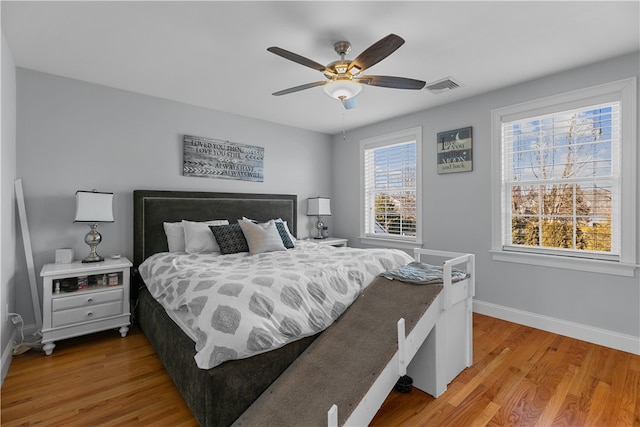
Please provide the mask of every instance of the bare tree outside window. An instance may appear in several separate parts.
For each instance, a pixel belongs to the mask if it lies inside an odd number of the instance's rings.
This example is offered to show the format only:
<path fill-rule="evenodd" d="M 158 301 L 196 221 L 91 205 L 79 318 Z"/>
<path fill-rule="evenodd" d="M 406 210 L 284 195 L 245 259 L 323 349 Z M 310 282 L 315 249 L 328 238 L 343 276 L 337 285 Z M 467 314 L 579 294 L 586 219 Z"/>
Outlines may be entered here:
<path fill-rule="evenodd" d="M 607 105 L 555 114 L 506 124 L 503 129 L 510 139 L 512 148 L 512 179 L 510 183 L 511 211 L 511 243 L 515 245 L 588 251 L 611 252 L 612 192 L 612 142 L 617 132 L 612 112 L 612 107 Z"/>

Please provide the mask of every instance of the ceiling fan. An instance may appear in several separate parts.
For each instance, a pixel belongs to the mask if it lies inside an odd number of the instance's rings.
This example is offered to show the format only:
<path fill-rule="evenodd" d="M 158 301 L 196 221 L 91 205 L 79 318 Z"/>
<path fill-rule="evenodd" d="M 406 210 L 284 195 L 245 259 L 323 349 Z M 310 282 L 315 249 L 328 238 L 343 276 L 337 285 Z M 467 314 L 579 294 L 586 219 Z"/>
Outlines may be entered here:
<path fill-rule="evenodd" d="M 361 92 L 363 84 L 367 85 L 399 89 L 419 90 L 425 86 L 426 82 L 419 80 L 401 77 L 369 75 L 362 75 L 362 72 L 384 59 L 399 48 L 406 40 L 394 34 L 390 34 L 369 47 L 353 60 L 344 59 L 351 49 L 351 44 L 347 41 L 339 41 L 334 44 L 334 50 L 340 56 L 340 60 L 335 61 L 325 66 L 307 58 L 278 47 L 270 47 L 266 50 L 284 58 L 322 72 L 329 81 L 319 81 L 296 86 L 273 93 L 275 97 L 315 87 L 322 86 L 324 92 L 330 96 L 341 101 L 345 108 L 349 109 L 355 107 L 355 97 Z"/>

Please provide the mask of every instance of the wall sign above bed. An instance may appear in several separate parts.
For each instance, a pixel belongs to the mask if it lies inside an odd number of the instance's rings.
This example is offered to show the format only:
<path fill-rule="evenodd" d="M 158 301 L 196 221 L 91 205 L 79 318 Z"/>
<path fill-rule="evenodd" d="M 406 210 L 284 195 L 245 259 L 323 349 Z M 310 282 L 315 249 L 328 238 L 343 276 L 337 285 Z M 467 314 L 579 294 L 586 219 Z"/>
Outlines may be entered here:
<path fill-rule="evenodd" d="M 183 165 L 183 176 L 228 179 L 259 182 L 264 182 L 264 148 L 255 146 L 235 143 L 197 136 L 185 135 L 183 141 L 184 146 Z"/>

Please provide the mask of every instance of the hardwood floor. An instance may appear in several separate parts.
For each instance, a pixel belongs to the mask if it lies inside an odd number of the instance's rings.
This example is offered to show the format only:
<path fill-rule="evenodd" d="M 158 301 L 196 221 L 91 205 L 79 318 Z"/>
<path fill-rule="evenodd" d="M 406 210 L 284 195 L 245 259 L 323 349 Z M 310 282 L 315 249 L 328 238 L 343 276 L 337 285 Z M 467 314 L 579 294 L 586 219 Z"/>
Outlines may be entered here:
<path fill-rule="evenodd" d="M 485 316 L 474 314 L 474 365 L 461 373 L 449 386 L 448 390 L 437 400 L 415 388 L 408 395 L 392 391 L 370 426 L 482 426 L 486 425 L 589 426 L 640 426 L 640 356 L 614 350 Z M 58 342 L 52 357 L 33 351 L 15 357 L 1 391 L 1 426 L 53 425 L 84 426 L 113 425 L 196 426 L 197 424 L 141 331 L 134 327 L 127 338 L 121 339 L 116 330 Z"/>
<path fill-rule="evenodd" d="M 615 350 L 481 315 L 474 314 L 474 365 L 461 373 L 449 386 L 446 392 L 437 400 L 415 389 L 409 394 L 391 393 L 371 425 L 376 426 L 483 426 L 487 425 L 550 426 L 640 426 L 640 356 Z"/>

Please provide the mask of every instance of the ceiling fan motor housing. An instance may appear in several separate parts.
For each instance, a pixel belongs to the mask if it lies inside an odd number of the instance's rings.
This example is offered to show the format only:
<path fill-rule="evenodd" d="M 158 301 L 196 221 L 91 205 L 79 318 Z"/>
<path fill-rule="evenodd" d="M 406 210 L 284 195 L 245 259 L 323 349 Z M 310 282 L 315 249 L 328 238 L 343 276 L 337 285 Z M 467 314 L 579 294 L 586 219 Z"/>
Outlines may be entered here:
<path fill-rule="evenodd" d="M 341 56 L 342 59 L 348 54 L 351 49 L 351 44 L 347 41 L 339 41 L 334 44 L 334 49 L 337 54 Z"/>
<path fill-rule="evenodd" d="M 339 41 L 334 44 L 334 49 L 337 54 L 342 58 L 327 65 L 327 72 L 324 73 L 329 80 L 333 79 L 338 80 L 349 79 L 353 76 L 347 75 L 348 68 L 352 61 L 345 60 L 345 56 L 350 52 L 351 48 L 351 44 L 347 41 Z"/>

